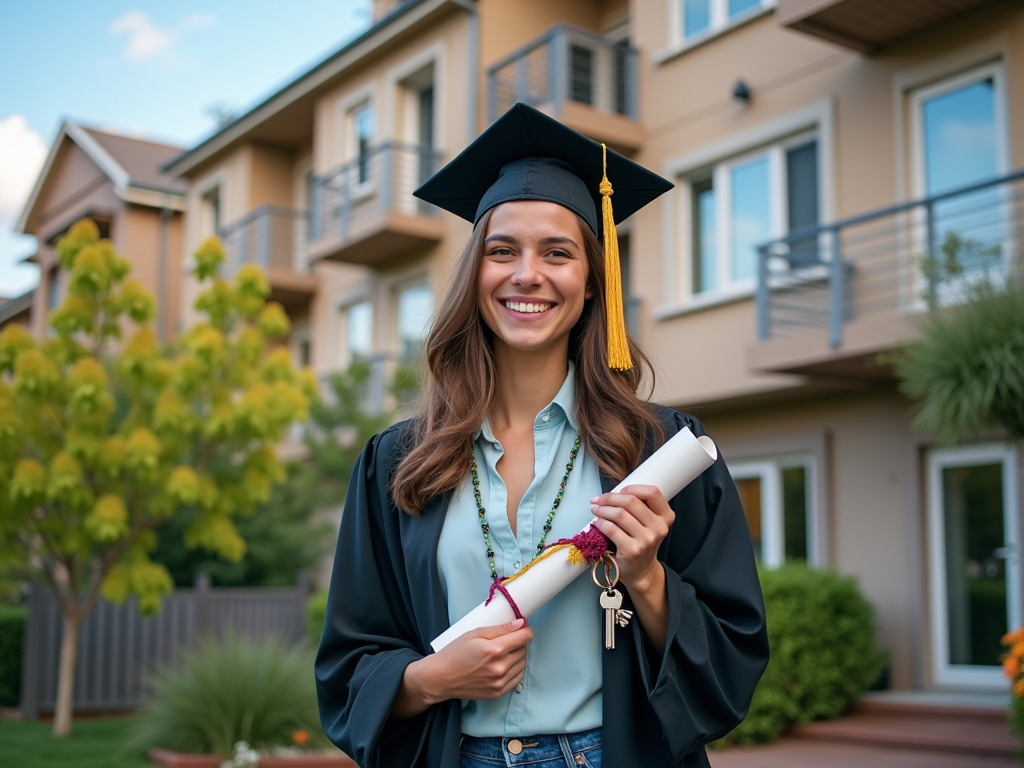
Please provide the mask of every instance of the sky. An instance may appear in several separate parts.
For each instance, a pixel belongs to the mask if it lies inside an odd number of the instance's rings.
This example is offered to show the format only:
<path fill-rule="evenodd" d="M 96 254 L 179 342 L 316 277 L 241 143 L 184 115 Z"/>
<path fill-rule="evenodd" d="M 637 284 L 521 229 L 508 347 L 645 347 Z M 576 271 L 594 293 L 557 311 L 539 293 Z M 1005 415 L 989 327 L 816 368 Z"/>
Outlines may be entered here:
<path fill-rule="evenodd" d="M 36 267 L 17 263 L 35 250 L 34 238 L 12 233 L 13 228 L 63 119 L 71 119 L 84 125 L 190 147 L 214 130 L 218 111 L 243 112 L 368 28 L 371 0 L 177 0 L 173 3 L 141 0 L 0 0 L 0 297 L 12 297 L 33 288 L 37 280 Z"/>

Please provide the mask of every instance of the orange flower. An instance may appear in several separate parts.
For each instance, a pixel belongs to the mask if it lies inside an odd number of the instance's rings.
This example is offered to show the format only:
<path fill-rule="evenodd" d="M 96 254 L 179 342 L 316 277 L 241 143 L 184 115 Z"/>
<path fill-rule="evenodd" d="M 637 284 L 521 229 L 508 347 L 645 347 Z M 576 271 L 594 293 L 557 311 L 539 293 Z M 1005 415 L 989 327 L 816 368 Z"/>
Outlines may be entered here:
<path fill-rule="evenodd" d="M 1024 641 L 1019 641 L 1014 643 L 1010 650 L 1010 654 L 1016 658 L 1024 660 Z"/>
<path fill-rule="evenodd" d="M 1015 630 L 1007 633 L 1001 638 L 1001 643 L 1006 646 L 1012 646 L 1019 643 L 1024 642 L 1024 626 Z"/>
<path fill-rule="evenodd" d="M 1015 679 L 1021 671 L 1021 660 L 1014 656 L 1006 656 L 1003 661 L 1002 668 L 1005 676 L 1011 680 Z"/>
<path fill-rule="evenodd" d="M 291 736 L 294 743 L 299 746 L 303 746 L 308 743 L 310 739 L 310 735 L 306 730 L 299 729 L 292 732 Z"/>
<path fill-rule="evenodd" d="M 1013 694 L 1018 697 L 1024 697 L 1024 676 L 1013 683 L 1012 690 Z"/>

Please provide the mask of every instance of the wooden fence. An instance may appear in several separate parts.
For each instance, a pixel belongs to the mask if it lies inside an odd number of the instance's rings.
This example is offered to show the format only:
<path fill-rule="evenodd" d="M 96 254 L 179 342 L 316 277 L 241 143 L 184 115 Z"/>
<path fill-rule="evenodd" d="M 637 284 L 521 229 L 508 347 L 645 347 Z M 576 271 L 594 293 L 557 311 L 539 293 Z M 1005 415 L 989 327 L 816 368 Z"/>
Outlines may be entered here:
<path fill-rule="evenodd" d="M 101 600 L 80 630 L 74 697 L 75 712 L 131 710 L 139 705 L 143 674 L 155 666 L 173 660 L 178 651 L 194 647 L 202 636 L 222 636 L 229 631 L 255 638 L 273 634 L 294 645 L 306 639 L 305 604 L 308 592 L 304 582 L 290 588 L 212 588 L 207 577 L 199 576 L 193 589 L 177 589 L 166 598 L 159 614 L 142 618 L 132 598 L 119 606 Z M 40 585 L 33 588 L 29 596 L 23 661 L 20 710 L 25 719 L 34 719 L 42 712 L 51 712 L 55 707 L 62 626 L 60 611 L 51 591 Z"/>

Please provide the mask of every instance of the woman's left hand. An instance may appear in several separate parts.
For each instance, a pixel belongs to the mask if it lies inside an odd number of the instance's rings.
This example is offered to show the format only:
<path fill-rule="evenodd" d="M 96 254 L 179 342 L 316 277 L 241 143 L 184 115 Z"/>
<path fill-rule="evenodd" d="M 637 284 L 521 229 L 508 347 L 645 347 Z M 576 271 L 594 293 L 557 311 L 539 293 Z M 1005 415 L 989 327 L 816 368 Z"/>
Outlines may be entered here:
<path fill-rule="evenodd" d="M 658 487 L 647 485 L 631 485 L 616 493 L 606 493 L 591 500 L 591 510 L 597 518 L 596 526 L 616 547 L 615 558 L 619 568 L 619 578 L 632 593 L 648 591 L 651 587 L 662 583 L 663 570 L 657 558 L 658 550 L 675 519 L 675 514 Z"/>

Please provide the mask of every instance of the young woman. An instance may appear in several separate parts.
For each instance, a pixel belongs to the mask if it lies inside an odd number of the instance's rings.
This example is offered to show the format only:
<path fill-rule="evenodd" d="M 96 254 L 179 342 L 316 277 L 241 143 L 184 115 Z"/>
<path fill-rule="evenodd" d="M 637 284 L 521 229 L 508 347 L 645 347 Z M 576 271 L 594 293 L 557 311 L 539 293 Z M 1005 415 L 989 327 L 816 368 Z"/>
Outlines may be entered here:
<path fill-rule="evenodd" d="M 474 230 L 434 318 L 426 344 L 428 370 L 423 413 L 371 439 L 353 474 L 343 517 L 316 673 L 323 725 L 328 736 L 364 768 L 411 766 L 478 768 L 501 765 L 622 767 L 707 766 L 703 746 L 740 722 L 768 658 L 764 615 L 749 535 L 734 486 L 722 459 L 670 501 L 651 485 L 608 491 L 672 434 L 685 427 L 703 435 L 701 424 L 685 414 L 649 404 L 635 394 L 650 366 L 623 334 L 616 349 L 617 263 L 609 280 L 598 232 L 612 230 L 608 178 L 615 180 L 619 217 L 625 217 L 668 188 L 667 182 L 609 151 L 605 179 L 601 147 L 530 108 L 518 104 L 416 194 L 474 222 Z M 529 619 L 468 632 L 435 654 L 429 642 L 487 597 L 491 583 L 522 568 L 546 546 L 576 533 L 593 518 L 615 552 L 624 606 L 635 618 L 617 633 L 615 649 L 604 649 L 604 613 L 591 580 L 579 578 Z"/>

